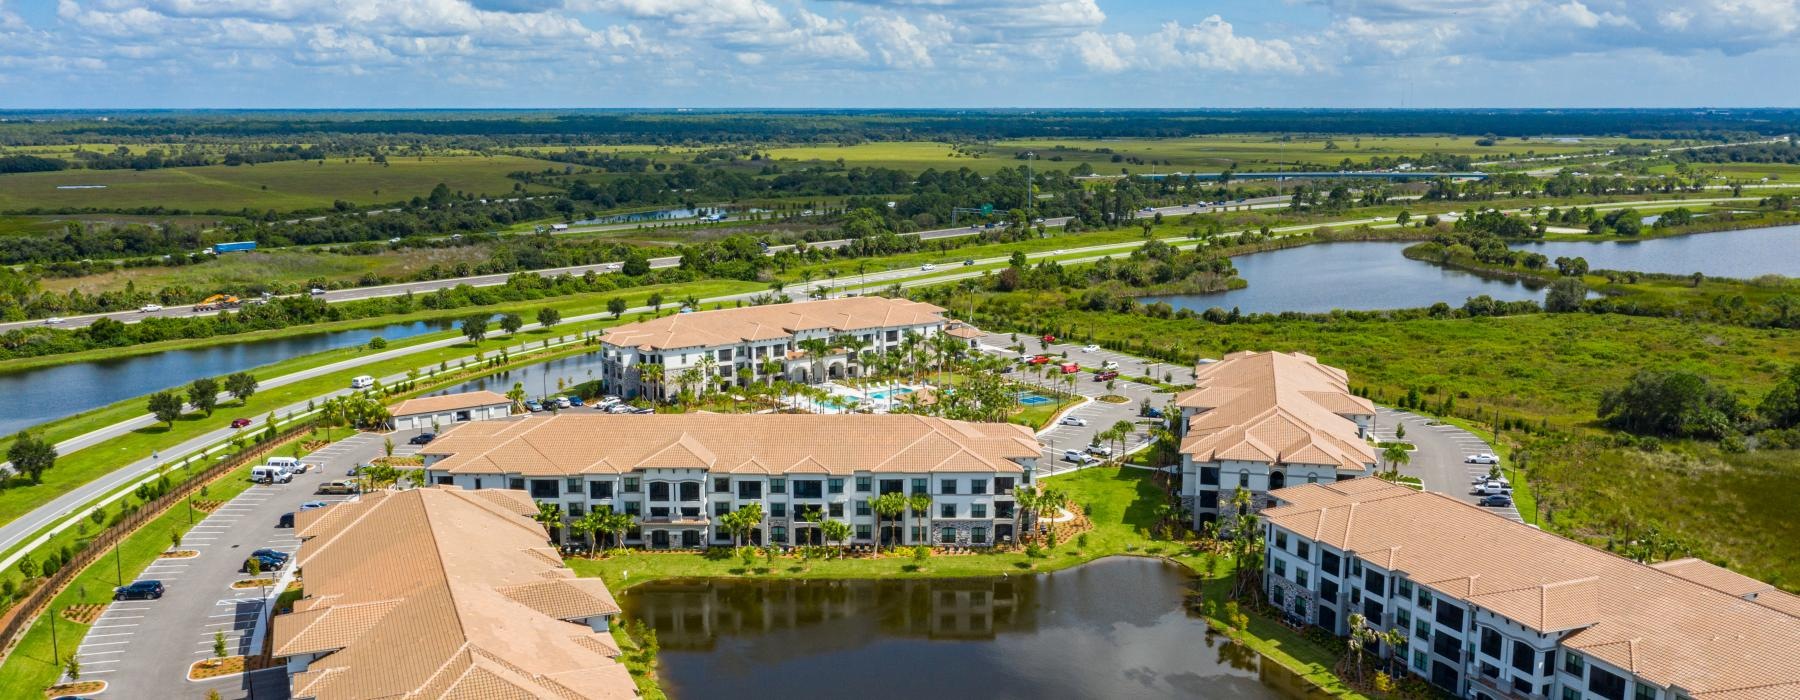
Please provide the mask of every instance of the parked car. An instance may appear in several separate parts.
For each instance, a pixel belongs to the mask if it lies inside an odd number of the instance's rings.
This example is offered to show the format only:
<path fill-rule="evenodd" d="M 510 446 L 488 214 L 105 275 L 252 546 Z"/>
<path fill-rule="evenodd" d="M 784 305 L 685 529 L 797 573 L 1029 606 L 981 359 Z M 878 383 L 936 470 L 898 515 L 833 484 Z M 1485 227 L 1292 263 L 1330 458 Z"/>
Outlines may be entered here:
<path fill-rule="evenodd" d="M 1107 360 L 1102 363 L 1101 368 L 1103 370 L 1115 370 L 1119 368 L 1119 365 L 1117 361 Z"/>
<path fill-rule="evenodd" d="M 353 482 L 347 481 L 333 481 L 322 484 L 317 488 L 316 493 L 322 495 L 351 495 L 357 493 L 357 486 Z"/>
<path fill-rule="evenodd" d="M 1512 490 L 1508 487 L 1503 485 L 1496 481 L 1489 481 L 1471 488 L 1471 495 L 1482 495 L 1486 496 L 1497 495 L 1508 495 Z"/>
<path fill-rule="evenodd" d="M 428 444 L 435 439 L 436 433 L 426 432 L 415 436 L 409 440 L 409 444 L 416 445 L 424 445 Z"/>
<path fill-rule="evenodd" d="M 1070 362 L 1061 364 L 1059 368 L 1062 374 L 1073 374 L 1080 371 L 1080 366 L 1076 363 Z"/>
<path fill-rule="evenodd" d="M 1153 407 L 1144 407 L 1140 412 L 1141 417 L 1154 418 L 1162 418 L 1163 414 L 1161 410 Z"/>
<path fill-rule="evenodd" d="M 140 310 L 144 313 L 152 313 L 162 311 L 163 307 L 157 304 L 146 304 Z"/>
<path fill-rule="evenodd" d="M 278 519 L 277 528 L 291 528 L 295 527 L 295 513 L 289 512 L 281 515 Z"/>
<path fill-rule="evenodd" d="M 1510 482 L 1504 475 L 1494 475 L 1492 476 L 1481 476 L 1471 481 L 1471 485 L 1480 485 L 1489 482 L 1497 482 L 1504 486 L 1510 487 Z"/>
<path fill-rule="evenodd" d="M 300 506 L 299 510 L 303 511 L 327 507 L 331 504 L 329 502 L 315 500 L 304 503 Z"/>
<path fill-rule="evenodd" d="M 1073 463 L 1080 463 L 1084 457 L 1084 453 L 1078 450 L 1065 450 L 1063 454 L 1063 460 Z"/>
<path fill-rule="evenodd" d="M 1088 454 L 1103 458 L 1109 458 L 1113 455 L 1110 446 L 1096 444 L 1088 446 L 1085 450 Z"/>
<path fill-rule="evenodd" d="M 270 572 L 279 570 L 286 564 L 286 560 L 272 557 L 252 555 L 246 558 L 240 566 L 240 571 L 247 573 L 250 571 L 251 562 L 255 562 L 260 572 Z"/>
<path fill-rule="evenodd" d="M 1512 500 L 1509 496 L 1503 494 L 1487 495 L 1479 500 L 1479 505 L 1485 507 L 1509 507 L 1513 505 Z"/>
<path fill-rule="evenodd" d="M 537 399 L 528 399 L 525 403 L 527 409 L 531 412 L 540 412 L 544 410 L 543 406 Z"/>
<path fill-rule="evenodd" d="M 1095 373 L 1095 381 L 1109 381 L 1115 379 L 1119 376 L 1119 372 L 1111 370 L 1107 370 Z"/>
<path fill-rule="evenodd" d="M 614 414 L 619 414 L 632 413 L 636 409 L 628 404 L 620 403 L 615 403 L 610 405 L 605 409 L 607 413 Z"/>
<path fill-rule="evenodd" d="M 603 395 L 600 400 L 600 405 L 616 404 L 622 401 L 621 397 L 614 395 Z"/>
<path fill-rule="evenodd" d="M 1083 418 L 1071 415 L 1064 417 L 1058 422 L 1063 425 L 1076 426 L 1087 426 L 1087 421 Z"/>
<path fill-rule="evenodd" d="M 346 476 L 354 477 L 358 476 L 363 468 L 362 464 L 361 465 L 353 466 L 346 471 Z"/>
<path fill-rule="evenodd" d="M 252 481 L 256 483 L 275 484 L 292 482 L 292 473 L 281 467 L 263 465 L 253 468 L 251 473 Z"/>
<path fill-rule="evenodd" d="M 1026 360 L 1026 363 L 1032 365 L 1042 365 L 1050 362 L 1050 358 L 1046 355 L 1036 355 Z"/>
<path fill-rule="evenodd" d="M 249 426 L 251 423 L 250 419 L 241 417 L 231 420 L 230 427 L 234 429 L 240 429 Z"/>
<path fill-rule="evenodd" d="M 567 399 L 570 405 L 576 407 L 581 407 L 585 405 L 582 399 L 578 396 L 570 395 Z"/>
<path fill-rule="evenodd" d="M 560 396 L 555 399 L 555 403 L 558 408 L 570 408 L 572 405 L 569 399 L 564 396 Z"/>
<path fill-rule="evenodd" d="M 118 601 L 137 599 L 143 599 L 148 600 L 161 598 L 166 590 L 164 584 L 158 580 L 140 580 L 128 585 L 115 588 L 114 599 Z"/>
<path fill-rule="evenodd" d="M 1084 346 L 1083 350 L 1091 353 L 1098 352 L 1102 349 L 1096 344 L 1090 344 L 1085 346 Z"/>
<path fill-rule="evenodd" d="M 1041 337 L 1044 343 L 1055 343 L 1057 340 L 1056 336 L 1047 334 Z"/>
<path fill-rule="evenodd" d="M 1482 453 L 1470 455 L 1465 459 L 1465 463 L 1482 464 L 1489 464 L 1487 465 L 1499 464 L 1499 458 L 1495 455 L 1491 453 Z"/>
<path fill-rule="evenodd" d="M 290 557 L 288 553 L 273 549 L 266 548 L 253 551 L 251 556 L 270 557 L 286 562 Z"/>

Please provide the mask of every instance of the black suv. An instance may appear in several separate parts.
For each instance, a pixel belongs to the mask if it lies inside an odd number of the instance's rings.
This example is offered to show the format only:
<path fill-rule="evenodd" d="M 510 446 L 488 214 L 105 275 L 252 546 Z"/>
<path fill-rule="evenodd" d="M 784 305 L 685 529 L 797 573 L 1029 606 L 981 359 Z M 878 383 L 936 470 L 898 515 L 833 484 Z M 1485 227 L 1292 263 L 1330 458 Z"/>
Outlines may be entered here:
<path fill-rule="evenodd" d="M 128 585 L 116 588 L 114 598 L 116 600 L 147 599 L 160 599 L 166 590 L 163 583 L 157 580 L 141 580 Z"/>

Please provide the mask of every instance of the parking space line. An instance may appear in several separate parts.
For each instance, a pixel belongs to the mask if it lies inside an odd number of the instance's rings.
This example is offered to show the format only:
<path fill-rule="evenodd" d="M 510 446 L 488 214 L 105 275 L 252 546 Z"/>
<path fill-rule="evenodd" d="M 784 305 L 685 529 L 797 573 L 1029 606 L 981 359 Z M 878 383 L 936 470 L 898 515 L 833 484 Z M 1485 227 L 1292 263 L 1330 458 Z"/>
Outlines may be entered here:
<path fill-rule="evenodd" d="M 135 634 L 135 632 L 125 632 L 123 633 L 90 634 L 86 636 L 89 638 L 113 637 L 124 636 L 131 636 Z"/>

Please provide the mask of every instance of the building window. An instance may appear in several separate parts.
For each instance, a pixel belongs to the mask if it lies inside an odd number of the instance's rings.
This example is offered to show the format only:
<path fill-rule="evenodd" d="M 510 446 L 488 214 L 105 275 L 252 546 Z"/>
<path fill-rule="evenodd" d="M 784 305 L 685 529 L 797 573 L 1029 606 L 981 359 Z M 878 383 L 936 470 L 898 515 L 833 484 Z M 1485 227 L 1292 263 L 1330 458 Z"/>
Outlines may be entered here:
<path fill-rule="evenodd" d="M 1306 541 L 1300 540 L 1296 540 L 1296 554 L 1300 559 L 1310 561 L 1310 545 Z"/>
<path fill-rule="evenodd" d="M 1351 559 L 1351 576 L 1362 576 L 1363 572 L 1363 567 L 1360 559 Z"/>
<path fill-rule="evenodd" d="M 730 503 L 725 501 L 714 502 L 713 515 L 716 516 L 723 516 L 731 512 Z"/>
<path fill-rule="evenodd" d="M 713 491 L 716 493 L 731 493 L 731 479 L 728 477 L 715 477 L 713 481 L 714 485 Z"/>
<path fill-rule="evenodd" d="M 701 487 L 700 483 L 691 481 L 685 481 L 678 484 L 678 488 L 680 500 L 685 501 L 693 501 L 701 499 L 700 491 Z"/>
<path fill-rule="evenodd" d="M 793 482 L 793 494 L 795 498 L 817 499 L 823 497 L 822 483 L 815 480 L 797 480 Z"/>
<path fill-rule="evenodd" d="M 1481 627 L 1479 648 L 1482 654 L 1493 659 L 1499 659 L 1502 653 L 1503 641 L 1500 635 L 1493 629 L 1486 627 Z"/>
<path fill-rule="evenodd" d="M 525 480 L 521 478 L 510 478 L 508 481 L 508 489 L 515 490 L 525 490 Z M 452 482 L 443 482 L 447 484 Z"/>
<path fill-rule="evenodd" d="M 585 515 L 585 509 L 582 503 L 578 502 L 570 502 L 566 508 L 567 513 L 570 518 L 580 518 Z"/>
<path fill-rule="evenodd" d="M 831 494 L 842 494 L 844 487 L 844 480 L 841 478 L 830 478 L 828 481 L 828 492 Z"/>
<path fill-rule="evenodd" d="M 1580 656 L 1572 652 L 1566 650 L 1562 652 L 1563 656 L 1563 663 L 1562 668 L 1564 672 L 1579 677 L 1584 676 L 1585 666 L 1584 659 Z"/>
<path fill-rule="evenodd" d="M 1280 588 L 1274 588 L 1269 591 L 1270 600 L 1278 609 L 1284 606 L 1284 590 Z"/>
<path fill-rule="evenodd" d="M 592 499 L 609 499 L 613 497 L 613 482 L 609 481 L 593 481 L 588 484 L 589 497 Z"/>
<path fill-rule="evenodd" d="M 1437 623 L 1449 629 L 1461 631 L 1464 627 L 1464 614 L 1463 609 L 1447 604 L 1436 607 L 1435 615 Z"/>
<path fill-rule="evenodd" d="M 1523 642 L 1515 640 L 1511 663 L 1515 669 L 1535 675 L 1534 662 L 1536 655 L 1535 651 Z"/>
<path fill-rule="evenodd" d="M 1202 467 L 1200 470 L 1201 485 L 1217 486 L 1220 482 L 1220 470 L 1216 467 Z"/>
<path fill-rule="evenodd" d="M 915 494 L 928 493 L 928 479 L 924 478 L 913 478 L 911 481 L 911 493 Z"/>
<path fill-rule="evenodd" d="M 1610 700 L 1623 700 L 1625 695 L 1626 679 L 1596 666 L 1587 668 L 1587 688 L 1589 692 Z"/>
<path fill-rule="evenodd" d="M 981 503 L 971 504 L 971 518 L 983 519 L 987 518 L 987 505 Z"/>
<path fill-rule="evenodd" d="M 670 485 L 666 482 L 662 482 L 658 481 L 649 483 L 649 499 L 653 501 L 666 501 L 671 500 L 671 492 Z"/>
<path fill-rule="evenodd" d="M 1199 507 L 1205 509 L 1216 509 L 1218 506 L 1218 492 L 1210 490 L 1200 491 L 1200 498 Z"/>
<path fill-rule="evenodd" d="M 972 479 L 970 482 L 970 493 L 976 495 L 986 495 L 988 483 L 985 479 Z"/>
<path fill-rule="evenodd" d="M 999 495 L 1006 495 L 1011 494 L 1016 480 L 1012 477 L 996 477 L 994 481 L 995 493 Z"/>
<path fill-rule="evenodd" d="M 1287 550 L 1288 537 L 1286 531 L 1277 531 L 1275 540 L 1276 548 L 1285 551 Z"/>
<path fill-rule="evenodd" d="M 955 503 L 945 503 L 940 505 L 940 518 L 957 518 L 957 508 Z"/>
<path fill-rule="evenodd" d="M 855 526 L 855 538 L 863 540 L 871 539 L 872 535 L 872 526 L 868 524 L 859 524 Z"/>
<path fill-rule="evenodd" d="M 940 480 L 940 493 L 943 495 L 957 495 L 957 480 L 947 479 L 945 480 Z"/>
<path fill-rule="evenodd" d="M 786 503 L 782 502 L 770 502 L 770 516 L 778 518 L 786 517 Z"/>
<path fill-rule="evenodd" d="M 1403 607 L 1396 610 L 1396 619 L 1395 626 L 1403 629 L 1411 627 L 1411 616 L 1409 611 Z"/>
<path fill-rule="evenodd" d="M 757 481 L 748 479 L 737 482 L 737 497 L 740 499 L 748 499 L 752 500 L 761 498 L 762 483 Z"/>
<path fill-rule="evenodd" d="M 581 493 L 582 487 L 582 480 L 580 477 L 566 478 L 564 487 L 566 492 L 572 494 L 577 494 Z"/>
<path fill-rule="evenodd" d="M 1014 517 L 1014 503 L 1009 501 L 1002 501 L 995 504 L 995 517 L 998 518 L 1010 519 Z"/>
<path fill-rule="evenodd" d="M 1240 471 L 1238 474 L 1238 479 L 1237 486 L 1241 488 L 1249 489 L 1249 476 L 1247 471 Z"/>
<path fill-rule="evenodd" d="M 1286 567 L 1285 560 L 1279 557 L 1271 557 L 1274 573 L 1278 576 L 1286 577 Z"/>
<path fill-rule="evenodd" d="M 1341 575 L 1340 570 L 1340 558 L 1337 554 L 1327 551 L 1321 550 L 1320 565 L 1322 570 L 1335 576 Z"/>
<path fill-rule="evenodd" d="M 857 493 L 869 493 L 872 489 L 872 481 L 871 477 L 863 476 L 855 477 L 855 487 Z"/>
<path fill-rule="evenodd" d="M 1302 587 L 1308 587 L 1308 574 L 1306 570 L 1297 568 L 1295 571 L 1295 580 L 1298 585 Z"/>
<path fill-rule="evenodd" d="M 1427 640 L 1431 639 L 1431 623 L 1427 620 L 1422 619 L 1417 622 L 1414 629 L 1415 635 L 1422 639 Z"/>
<path fill-rule="evenodd" d="M 1382 624 L 1384 607 L 1381 601 L 1374 598 L 1365 598 L 1363 605 L 1364 615 L 1372 626 L 1378 626 Z"/>
<path fill-rule="evenodd" d="M 1396 581 L 1397 596 L 1403 598 L 1410 599 L 1413 594 L 1413 587 L 1410 581 L 1405 579 L 1400 579 Z"/>
<path fill-rule="evenodd" d="M 987 528 L 983 527 L 975 527 L 971 529 L 971 544 L 987 544 Z"/>
<path fill-rule="evenodd" d="M 1419 588 L 1417 596 L 1417 605 L 1421 610 L 1428 611 L 1432 610 L 1433 606 L 1433 598 L 1430 592 L 1423 588 Z"/>
<path fill-rule="evenodd" d="M 530 481 L 530 492 L 532 497 L 541 499 L 546 498 L 555 498 L 560 495 L 557 481 L 548 479 L 534 479 Z"/>
<path fill-rule="evenodd" d="M 879 491 L 881 495 L 892 493 L 904 493 L 904 481 L 900 479 L 882 479 L 879 484 Z"/>
<path fill-rule="evenodd" d="M 954 544 L 956 541 L 956 529 L 953 527 L 946 527 L 941 529 L 940 534 L 940 543 L 947 544 Z"/>
<path fill-rule="evenodd" d="M 624 515 L 637 516 L 641 513 L 641 506 L 639 502 L 635 501 L 625 501 L 623 504 L 623 511 Z"/>
<path fill-rule="evenodd" d="M 1657 687 L 1641 682 L 1636 682 L 1634 690 L 1634 700 L 1656 700 L 1658 693 Z"/>
<path fill-rule="evenodd" d="M 871 510 L 870 502 L 865 499 L 856 501 L 856 507 L 855 514 L 860 517 L 870 516 L 872 511 Z"/>
<path fill-rule="evenodd" d="M 844 511 L 844 504 L 840 502 L 829 503 L 828 510 L 828 516 L 834 518 L 842 518 Z"/>
<path fill-rule="evenodd" d="M 1367 570 L 1365 574 L 1364 588 L 1372 594 L 1378 596 L 1386 596 L 1385 577 L 1381 574 L 1372 570 Z"/>
<path fill-rule="evenodd" d="M 1580 691 L 1566 685 L 1561 688 L 1561 694 L 1562 700 L 1581 700 L 1581 696 Z"/>
<path fill-rule="evenodd" d="M 769 481 L 769 492 L 772 494 L 781 494 L 786 492 L 786 478 L 771 478 Z"/>
<path fill-rule="evenodd" d="M 1319 591 L 1322 601 L 1336 606 L 1339 590 L 1338 585 L 1335 581 L 1325 578 L 1321 578 Z"/>
<path fill-rule="evenodd" d="M 1412 657 L 1413 661 L 1413 667 L 1417 670 L 1422 673 L 1428 668 L 1428 654 L 1423 650 L 1415 650 Z"/>
<path fill-rule="evenodd" d="M 772 526 L 770 529 L 772 543 L 783 544 L 787 542 L 787 528 L 784 526 Z"/>
<path fill-rule="evenodd" d="M 650 509 L 650 516 L 653 518 L 665 518 L 669 516 L 670 510 L 668 506 L 657 506 Z"/>
<path fill-rule="evenodd" d="M 623 489 L 625 493 L 638 493 L 640 488 L 639 483 L 639 479 L 635 477 L 626 477 L 623 479 L 624 485 Z"/>

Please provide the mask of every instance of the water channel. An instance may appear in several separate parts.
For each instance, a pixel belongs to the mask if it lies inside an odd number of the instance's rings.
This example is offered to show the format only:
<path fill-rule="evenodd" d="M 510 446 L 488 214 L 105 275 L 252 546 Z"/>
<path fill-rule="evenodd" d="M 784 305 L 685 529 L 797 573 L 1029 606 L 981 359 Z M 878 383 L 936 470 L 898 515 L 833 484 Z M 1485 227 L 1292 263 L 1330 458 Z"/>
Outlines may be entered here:
<path fill-rule="evenodd" d="M 1605 242 L 1559 241 L 1516 244 L 1513 248 L 1540 253 L 1552 259 L 1559 257 L 1584 257 L 1592 269 L 1626 270 L 1684 275 L 1699 272 L 1708 276 L 1747 279 L 1769 274 L 1800 278 L 1800 226 L 1776 227 L 1686 235 L 1635 241 Z"/>
<path fill-rule="evenodd" d="M 631 588 L 620 597 L 625 615 L 656 628 L 661 647 L 659 676 L 671 697 L 680 700 L 750 696 L 794 699 L 854 697 L 863 700 L 975 697 L 1028 700 L 1051 698 L 1235 698 L 1260 699 L 1314 697 L 1309 685 L 1280 666 L 1208 632 L 1206 623 L 1183 608 L 1195 581 L 1182 567 L 1155 559 L 1116 557 L 1056 573 L 945 580 L 676 580 L 652 582 Z"/>
<path fill-rule="evenodd" d="M 0 435 L 128 399 L 183 385 L 201 377 L 218 377 L 235 372 L 323 351 L 366 344 L 374 336 L 392 340 L 451 328 L 451 322 L 418 322 L 312 334 L 269 340 L 227 344 L 188 350 L 173 350 L 113 359 L 79 362 L 0 374 L 0 394 L 9 398 L 0 405 Z"/>

